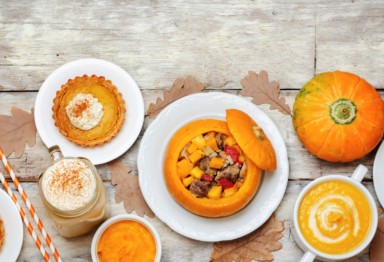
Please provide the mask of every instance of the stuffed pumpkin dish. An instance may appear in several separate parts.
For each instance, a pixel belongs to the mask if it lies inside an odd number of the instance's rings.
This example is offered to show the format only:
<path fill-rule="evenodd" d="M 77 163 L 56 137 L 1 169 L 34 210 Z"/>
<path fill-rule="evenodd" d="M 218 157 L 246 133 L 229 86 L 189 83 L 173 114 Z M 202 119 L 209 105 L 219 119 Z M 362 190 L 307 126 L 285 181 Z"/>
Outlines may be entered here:
<path fill-rule="evenodd" d="M 211 119 L 196 120 L 187 124 L 178 130 L 172 137 L 168 145 L 164 160 L 164 177 L 169 192 L 176 201 L 192 213 L 207 217 L 221 217 L 233 214 L 245 207 L 253 198 L 259 187 L 262 175 L 262 169 L 273 171 L 276 167 L 276 158 L 272 145 L 260 127 L 247 115 L 243 112 L 235 109 L 228 109 L 226 121 Z M 249 156 L 253 154 L 258 154 L 263 156 Z"/>

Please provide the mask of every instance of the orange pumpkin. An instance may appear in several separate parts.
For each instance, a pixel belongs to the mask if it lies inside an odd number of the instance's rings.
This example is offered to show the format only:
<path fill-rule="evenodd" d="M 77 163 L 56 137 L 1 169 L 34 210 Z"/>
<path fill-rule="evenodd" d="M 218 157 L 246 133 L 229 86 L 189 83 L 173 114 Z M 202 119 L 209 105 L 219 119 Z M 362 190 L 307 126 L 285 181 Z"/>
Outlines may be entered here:
<path fill-rule="evenodd" d="M 198 198 L 191 193 L 183 184 L 181 179 L 177 171 L 177 165 L 180 153 L 190 141 L 199 135 L 213 131 L 229 136 L 231 135 L 224 121 L 207 119 L 205 120 L 198 120 L 185 125 L 174 134 L 169 143 L 164 160 L 164 174 L 165 180 L 168 190 L 175 200 L 191 212 L 202 216 L 211 217 L 219 217 L 231 215 L 246 206 L 255 194 L 259 186 L 262 173 L 260 169 L 255 166 L 249 158 L 245 157 L 245 161 L 247 169 L 244 180 L 237 192 L 230 196 L 217 199 L 202 198 Z"/>
<path fill-rule="evenodd" d="M 384 127 L 384 102 L 378 93 L 368 82 L 356 75 L 351 73 L 337 71 L 323 73 L 318 75 L 309 81 L 297 94 L 293 108 L 293 122 L 294 128 L 300 140 L 311 153 L 322 159 L 333 162 L 348 162 L 362 157 L 369 153 L 380 141 L 383 135 Z"/>
<path fill-rule="evenodd" d="M 245 113 L 239 110 L 233 109 L 227 109 L 226 112 L 226 116 L 227 124 L 231 134 L 232 134 L 239 145 L 243 150 L 248 157 L 260 168 L 264 170 L 271 171 L 276 169 L 276 157 L 275 152 L 272 145 L 270 141 L 261 128 L 256 124 L 252 118 Z"/>

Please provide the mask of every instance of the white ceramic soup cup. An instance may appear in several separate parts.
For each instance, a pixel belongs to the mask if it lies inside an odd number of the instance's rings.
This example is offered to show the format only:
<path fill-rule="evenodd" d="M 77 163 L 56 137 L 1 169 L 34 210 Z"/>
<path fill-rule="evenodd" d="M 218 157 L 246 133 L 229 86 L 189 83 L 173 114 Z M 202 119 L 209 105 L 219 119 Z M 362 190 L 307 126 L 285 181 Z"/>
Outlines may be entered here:
<path fill-rule="evenodd" d="M 99 261 L 97 253 L 97 245 L 99 240 L 101 236 L 108 227 L 113 224 L 117 222 L 124 221 L 134 221 L 140 223 L 146 227 L 151 233 L 155 239 L 156 251 L 154 262 L 160 262 L 161 258 L 162 248 L 160 238 L 157 232 L 153 226 L 145 219 L 136 215 L 124 214 L 120 215 L 118 215 L 111 218 L 106 221 L 99 227 L 94 236 L 92 241 L 91 250 L 92 261 L 94 262 L 98 262 Z"/>
<path fill-rule="evenodd" d="M 365 166 L 359 165 L 354 172 L 351 177 L 347 177 L 340 175 L 329 175 L 316 179 L 308 184 L 300 193 L 296 201 L 294 208 L 293 218 L 296 235 L 296 240 L 301 248 L 307 251 L 306 252 L 300 261 L 305 262 L 313 261 L 315 258 L 328 261 L 331 260 L 341 260 L 350 258 L 358 254 L 368 246 L 375 234 L 378 222 L 378 217 L 377 208 L 374 200 L 370 193 L 361 183 L 361 182 L 368 170 Z M 349 183 L 359 189 L 365 196 L 368 201 L 372 215 L 370 229 L 364 241 L 356 248 L 347 253 L 339 254 L 327 254 L 316 249 L 307 242 L 300 231 L 298 219 L 299 206 L 307 192 L 315 186 L 326 181 L 341 181 Z"/>

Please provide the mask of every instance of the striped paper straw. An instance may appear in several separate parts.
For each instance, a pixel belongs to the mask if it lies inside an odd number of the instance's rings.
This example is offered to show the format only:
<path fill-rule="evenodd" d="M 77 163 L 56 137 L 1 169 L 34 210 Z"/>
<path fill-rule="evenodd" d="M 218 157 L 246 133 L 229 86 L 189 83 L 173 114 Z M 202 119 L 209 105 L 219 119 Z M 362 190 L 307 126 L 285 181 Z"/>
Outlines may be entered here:
<path fill-rule="evenodd" d="M 23 210 L 20 206 L 15 195 L 10 188 L 8 183 L 5 179 L 3 174 L 0 171 L 0 178 L 1 182 L 4 186 L 5 189 L 15 204 L 25 225 L 26 225 L 28 231 L 32 237 L 35 242 L 36 245 L 40 251 L 45 261 L 47 262 L 51 261 L 49 256 L 45 249 L 44 248 L 40 240 L 36 234 L 31 224 L 28 220 Z"/>
<path fill-rule="evenodd" d="M 54 257 L 57 262 L 62 262 L 58 252 L 56 248 L 54 246 L 50 237 L 43 227 L 43 223 L 42 222 L 39 218 L 36 212 L 34 207 L 29 200 L 18 179 L 14 173 L 9 162 L 7 160 L 3 152 L 0 147 L 0 156 L 8 174 L 10 175 L 15 185 L 15 186 L 21 195 L 21 197 L 24 202 L 29 210 L 30 213 L 37 225 L 39 230 L 42 234 L 47 244 L 53 253 Z"/>

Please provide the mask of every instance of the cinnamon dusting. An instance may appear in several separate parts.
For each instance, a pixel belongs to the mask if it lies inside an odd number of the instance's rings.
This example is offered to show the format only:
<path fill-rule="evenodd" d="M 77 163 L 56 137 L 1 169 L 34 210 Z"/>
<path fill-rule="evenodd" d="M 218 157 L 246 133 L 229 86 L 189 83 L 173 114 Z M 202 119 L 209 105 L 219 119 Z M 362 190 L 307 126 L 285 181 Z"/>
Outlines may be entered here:
<path fill-rule="evenodd" d="M 76 117 L 80 117 L 83 112 L 89 107 L 89 102 L 86 100 L 79 100 L 75 105 L 75 106 L 71 108 L 71 113 Z"/>
<path fill-rule="evenodd" d="M 77 159 L 65 159 L 56 163 L 45 172 L 42 179 L 42 191 L 47 201 L 53 206 L 59 209 L 66 210 L 74 210 L 82 207 L 89 203 L 95 194 L 96 188 L 96 180 L 92 171 L 85 163 Z"/>
<path fill-rule="evenodd" d="M 72 193 L 76 194 L 77 190 L 81 190 L 84 186 L 83 183 L 83 179 L 80 173 L 84 171 L 84 168 L 81 168 L 77 169 L 69 170 L 64 173 L 58 172 L 59 171 L 54 172 L 53 180 L 50 181 L 50 186 L 60 188 L 62 192 L 65 192 L 66 190 L 77 189 Z"/>
<path fill-rule="evenodd" d="M 68 104 L 65 108 L 68 117 L 72 125 L 82 130 L 89 130 L 97 126 L 100 122 L 103 116 L 103 105 L 99 102 L 97 98 L 93 97 L 92 94 L 86 94 L 80 93 L 74 97 Z"/>

